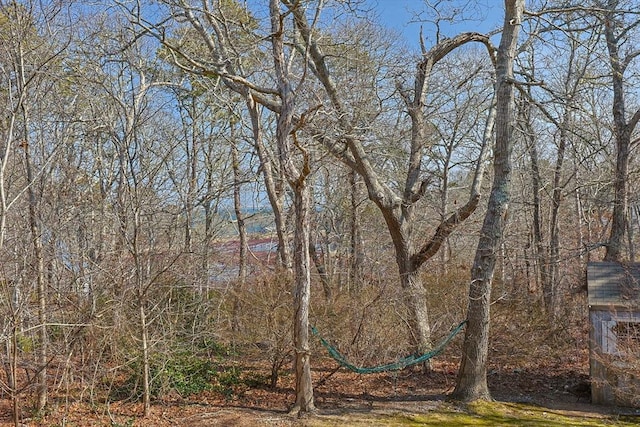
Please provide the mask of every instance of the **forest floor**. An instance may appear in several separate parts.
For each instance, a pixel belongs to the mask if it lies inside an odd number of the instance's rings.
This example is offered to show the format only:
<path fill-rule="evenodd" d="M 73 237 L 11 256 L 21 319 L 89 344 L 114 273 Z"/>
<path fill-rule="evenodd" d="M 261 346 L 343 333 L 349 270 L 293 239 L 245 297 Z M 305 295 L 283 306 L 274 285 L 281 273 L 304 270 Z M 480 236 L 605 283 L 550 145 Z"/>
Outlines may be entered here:
<path fill-rule="evenodd" d="M 534 366 L 513 367 L 504 362 L 500 368 L 492 368 L 488 377 L 490 389 L 496 402 L 478 407 L 470 407 L 446 400 L 448 395 L 454 388 L 457 366 L 450 355 L 434 361 L 432 372 L 426 374 L 417 369 L 381 374 L 359 375 L 340 369 L 329 359 L 323 359 L 313 373 L 317 413 L 300 418 L 289 415 L 288 410 L 294 399 L 293 374 L 284 372 L 276 389 L 271 389 L 259 381 L 269 374 L 268 366 L 258 364 L 239 366 L 243 379 L 229 396 L 208 392 L 186 398 L 175 396 L 154 402 L 151 415 L 143 419 L 141 403 L 114 402 L 107 405 L 91 405 L 87 403 L 55 401 L 45 419 L 23 419 L 23 426 L 185 426 L 194 427 L 217 426 L 341 426 L 402 425 L 517 425 L 545 426 L 562 425 L 640 425 L 640 410 L 624 409 L 599 406 L 590 404 L 587 370 L 584 358 L 579 358 L 572 364 L 566 360 L 540 361 Z M 10 425 L 10 408 L 8 400 L 2 400 L 0 425 Z"/>
<path fill-rule="evenodd" d="M 114 427 L 137 426 L 171 427 L 238 426 L 441 426 L 475 425 L 570 426 L 640 425 L 640 410 L 600 406 L 590 403 L 588 340 L 588 326 L 580 315 L 577 321 L 551 327 L 546 323 L 526 316 L 514 321 L 512 309 L 495 310 L 490 348 L 488 383 L 495 402 L 466 405 L 448 400 L 455 385 L 462 339 L 457 337 L 442 354 L 432 360 L 432 371 L 428 373 L 416 368 L 377 374 L 359 375 L 338 367 L 318 343 L 314 342 L 312 358 L 314 393 L 317 411 L 302 418 L 289 415 L 288 411 L 294 401 L 294 376 L 287 365 L 281 370 L 276 388 L 269 388 L 270 365 L 265 354 L 254 345 L 251 350 L 220 358 L 218 368 L 222 372 L 233 372 L 226 387 L 185 397 L 169 394 L 153 402 L 151 416 L 142 417 L 143 409 L 139 402 L 90 400 L 79 385 L 51 386 L 49 412 L 43 417 L 31 417 L 26 409 L 22 414 L 22 426 L 107 426 Z M 0 426 L 11 425 L 11 405 L 5 394 L 0 396 Z M 26 408 L 30 404 L 25 397 L 22 403 Z"/>

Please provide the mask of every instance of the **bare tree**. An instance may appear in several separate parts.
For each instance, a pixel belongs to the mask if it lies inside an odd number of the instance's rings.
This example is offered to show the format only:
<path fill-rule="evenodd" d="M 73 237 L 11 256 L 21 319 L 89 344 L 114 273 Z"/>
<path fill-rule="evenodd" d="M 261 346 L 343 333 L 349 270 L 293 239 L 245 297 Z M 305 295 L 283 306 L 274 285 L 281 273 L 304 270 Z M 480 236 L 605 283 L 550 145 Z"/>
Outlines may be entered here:
<path fill-rule="evenodd" d="M 640 22 L 634 14 L 629 14 L 622 10 L 623 2 L 618 0 L 609 0 L 601 6 L 605 9 L 602 20 L 611 70 L 613 97 L 612 110 L 616 151 L 616 163 L 614 177 L 614 192 L 613 215 L 609 240 L 604 260 L 615 261 L 622 261 L 623 255 L 624 240 L 628 227 L 629 196 L 628 181 L 629 164 L 632 141 L 632 136 L 640 118 L 640 108 L 636 109 L 631 117 L 627 117 L 625 95 L 625 74 L 631 62 L 640 55 L 640 49 L 628 47 L 630 33 Z M 625 21 L 631 17 L 631 22 Z"/>
<path fill-rule="evenodd" d="M 462 359 L 453 396 L 458 399 L 465 400 L 490 399 L 490 394 L 487 384 L 487 365 L 492 281 L 498 250 L 502 237 L 506 219 L 510 191 L 509 186 L 511 167 L 511 155 L 514 142 L 513 132 L 515 125 L 514 87 L 513 68 L 518 38 L 524 7 L 525 0 L 505 0 L 505 14 L 502 34 L 496 61 L 496 103 L 497 107 L 496 126 L 496 139 L 494 151 L 494 177 L 485 217 L 473 265 L 469 293 L 468 320 L 463 347 Z"/>
<path fill-rule="evenodd" d="M 68 22 L 60 18 L 63 5 L 56 2 L 45 5 L 30 2 L 0 4 L 0 36 L 4 59 L 0 63 L 4 107 L 3 120 L 0 126 L 3 135 L 0 171 L 0 251 L 5 252 L 4 241 L 6 235 L 8 214 L 11 207 L 25 195 L 28 227 L 32 252 L 28 257 L 31 267 L 25 274 L 28 282 L 35 281 L 34 286 L 22 288 L 16 278 L 10 311 L 12 338 L 6 343 L 11 367 L 8 372 L 9 388 L 13 402 L 13 422 L 17 425 L 20 420 L 18 394 L 27 388 L 18 386 L 17 367 L 19 352 L 17 346 L 16 333 L 37 330 L 37 357 L 35 361 L 35 376 L 37 396 L 36 407 L 37 411 L 44 411 L 48 401 L 48 378 L 49 350 L 47 326 L 47 283 L 43 243 L 42 202 L 47 172 L 60 142 L 48 127 L 43 113 L 47 102 L 52 102 L 52 92 L 58 83 L 60 74 L 57 66 L 68 45 Z M 23 178 L 17 180 L 18 186 L 8 186 L 5 180 L 7 172 L 17 164 L 12 164 L 12 157 L 22 153 Z M 37 326 L 25 329 L 21 319 L 29 312 L 30 301 L 37 301 L 35 310 Z M 14 258 L 8 255 L 6 261 Z"/>
<path fill-rule="evenodd" d="M 104 40 L 102 56 L 96 59 L 95 67 L 99 72 L 91 82 L 106 100 L 104 117 L 111 120 L 104 123 L 113 151 L 112 173 L 114 185 L 116 228 L 116 261 L 121 268 L 121 294 L 130 296 L 124 305 L 131 304 L 137 318 L 139 359 L 144 416 L 150 415 L 152 390 L 151 363 L 153 351 L 153 339 L 151 326 L 159 314 L 153 310 L 155 303 L 152 298 L 152 290 L 164 271 L 172 265 L 183 252 L 185 241 L 180 245 L 181 250 L 172 253 L 159 251 L 164 242 L 160 232 L 166 226 L 161 220 L 159 204 L 163 185 L 170 178 L 161 173 L 164 162 L 173 150 L 173 146 L 162 145 L 163 155 L 159 155 L 159 144 L 164 144 L 159 135 L 161 127 L 148 125 L 156 115 L 163 113 L 164 104 L 153 101 L 164 87 L 174 85 L 174 82 L 164 80 L 162 74 L 157 72 L 158 58 L 150 54 L 152 47 L 147 43 L 148 39 L 142 38 L 130 40 L 123 26 L 117 25 L 115 31 L 107 31 L 105 22 Z M 185 168 L 188 176 L 192 165 L 188 164 Z M 119 22 L 118 17 L 113 17 L 115 23 Z"/>
<path fill-rule="evenodd" d="M 332 108 L 339 134 L 335 139 L 321 131 L 317 137 L 328 150 L 350 168 L 358 172 L 365 182 L 370 200 L 374 202 L 382 214 L 393 242 L 400 280 L 410 314 L 408 321 L 410 338 L 415 352 L 423 352 L 431 347 L 431 333 L 426 304 L 427 298 L 426 291 L 419 276 L 419 268 L 436 254 L 451 233 L 475 211 L 480 199 L 480 186 L 484 165 L 484 154 L 480 155 L 476 167 L 476 178 L 469 192 L 469 199 L 440 222 L 431 238 L 419 244 L 415 231 L 415 217 L 416 203 L 423 197 L 429 186 L 429 179 L 423 175 L 423 160 L 429 141 L 427 119 L 425 115 L 425 101 L 432 71 L 437 63 L 454 50 L 469 43 L 476 42 L 485 45 L 492 59 L 494 51 L 488 36 L 476 33 L 466 33 L 444 40 L 429 50 L 424 50 L 421 61 L 417 64 L 412 92 L 399 83 L 398 88 L 411 121 L 411 135 L 409 144 L 408 163 L 404 173 L 401 193 L 394 191 L 375 169 L 362 139 L 357 136 L 356 125 L 348 120 L 353 115 L 349 108 L 355 108 L 345 103 L 329 66 L 327 58 L 316 39 L 304 8 L 300 3 L 285 1 L 295 18 L 297 28 L 302 38 L 303 44 L 300 48 L 310 59 L 313 65 L 312 70 L 324 89 L 328 102 Z M 490 107 L 484 134 L 484 142 L 493 131 L 493 113 Z"/>
<path fill-rule="evenodd" d="M 314 131 L 315 136 L 330 152 L 363 177 L 370 199 L 376 203 L 386 222 L 395 248 L 399 275 L 411 316 L 408 320 L 410 337 L 416 351 L 424 351 L 430 347 L 430 326 L 426 308 L 426 294 L 419 277 L 419 268 L 429 259 L 434 256 L 455 228 L 475 211 L 480 197 L 479 190 L 484 164 L 484 155 L 480 155 L 476 167 L 478 177 L 469 192 L 469 199 L 440 222 L 431 238 L 418 244 L 415 234 L 415 211 L 417 203 L 429 188 L 429 180 L 423 173 L 423 159 L 430 142 L 425 114 L 425 98 L 432 71 L 437 63 L 454 50 L 469 43 L 478 42 L 485 45 L 492 59 L 495 51 L 486 35 L 467 33 L 442 41 L 431 49 L 423 51 L 423 57 L 417 66 L 412 89 L 405 88 L 400 83 L 398 89 L 412 123 L 406 172 L 402 178 L 401 190 L 395 192 L 376 170 L 366 149 L 356 121 L 351 122 L 349 117 L 359 117 L 355 105 L 347 105 L 328 64 L 328 58 L 324 53 L 313 32 L 316 21 L 309 23 L 304 7 L 300 2 L 282 2 L 294 16 L 296 29 L 300 36 L 300 40 L 292 39 L 303 58 L 301 69 L 303 75 L 313 73 L 324 92 L 323 98 L 336 123 L 339 135 L 335 138 L 325 132 Z M 203 9 L 184 2 L 178 2 L 172 13 L 177 13 L 187 20 L 208 48 L 211 60 L 203 60 L 193 55 L 182 45 L 169 39 L 159 27 L 147 21 L 135 10 L 132 14 L 143 29 L 157 36 L 173 52 L 175 64 L 192 73 L 219 78 L 226 87 L 246 97 L 250 113 L 259 103 L 279 116 L 283 114 L 282 91 L 262 84 L 260 79 L 250 80 L 243 66 L 245 54 L 231 38 L 232 30 L 223 24 L 238 10 L 227 11 L 215 2 Z M 487 140 L 493 129 L 493 111 L 490 107 L 482 141 Z M 304 119 L 299 111 L 291 119 L 297 123 Z M 322 10 L 319 5 L 315 16 Z"/>
<path fill-rule="evenodd" d="M 294 285 L 294 334 L 293 339 L 295 351 L 294 367 L 296 374 L 296 400 L 291 413 L 303 413 L 315 410 L 311 372 L 309 338 L 309 311 L 311 283 L 310 270 L 310 211 L 311 194 L 307 180 L 311 170 L 309 152 L 298 141 L 294 119 L 296 103 L 294 88 L 291 80 L 290 59 L 286 57 L 284 39 L 285 30 L 283 13 L 280 8 L 280 0 L 270 0 L 269 6 L 271 22 L 272 40 L 272 53 L 275 67 L 276 81 L 281 101 L 280 111 L 277 118 L 276 139 L 278 150 L 288 183 L 294 193 L 293 200 L 295 219 L 293 253 Z M 297 167 L 294 162 L 294 150 L 298 150 L 302 154 L 301 164 Z M 295 51 L 290 51 L 290 55 L 295 55 Z"/>

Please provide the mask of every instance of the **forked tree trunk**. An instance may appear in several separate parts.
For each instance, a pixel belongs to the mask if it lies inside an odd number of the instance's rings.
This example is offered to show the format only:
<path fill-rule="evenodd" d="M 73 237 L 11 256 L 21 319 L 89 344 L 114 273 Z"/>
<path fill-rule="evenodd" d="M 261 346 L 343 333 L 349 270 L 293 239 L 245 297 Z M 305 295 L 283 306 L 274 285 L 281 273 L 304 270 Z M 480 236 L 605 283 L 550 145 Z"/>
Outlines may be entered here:
<path fill-rule="evenodd" d="M 258 104 L 248 92 L 245 95 L 245 100 L 251 121 L 253 136 L 253 143 L 259 158 L 263 178 L 266 192 L 274 217 L 274 221 L 278 243 L 277 253 L 279 266 L 285 271 L 291 271 L 291 254 L 288 242 L 284 209 L 284 192 L 278 181 L 284 181 L 283 176 L 278 180 L 271 156 L 264 144 Z"/>
<path fill-rule="evenodd" d="M 379 208 L 384 218 L 394 245 L 402 287 L 411 317 L 410 334 L 419 353 L 431 340 L 426 306 L 417 306 L 426 300 L 423 287 L 418 276 L 419 267 L 435 255 L 455 228 L 472 214 L 479 201 L 479 193 L 475 185 L 466 204 L 451 214 L 439 224 L 433 236 L 416 251 L 412 243 L 416 237 L 412 232 L 416 203 L 422 198 L 428 187 L 428 181 L 423 178 L 422 162 L 427 150 L 426 138 L 427 121 L 424 111 L 427 87 L 434 65 L 454 50 L 468 43 L 477 42 L 484 44 L 492 57 L 494 49 L 487 36 L 477 33 L 465 33 L 439 43 L 427 52 L 423 52 L 423 57 L 417 67 L 413 93 L 400 88 L 412 123 L 410 153 L 402 195 L 383 182 L 370 162 L 368 153 L 360 141 L 352 136 L 353 125 L 348 119 L 351 115 L 347 110 L 326 61 L 326 56 L 314 38 L 312 29 L 305 14 L 303 3 L 289 0 L 283 0 L 293 15 L 297 27 L 305 46 L 305 51 L 314 65 L 311 70 L 322 85 L 336 112 L 338 129 L 343 133 L 347 151 L 330 138 L 319 138 L 327 149 L 361 176 L 367 188 L 369 197 Z M 479 174 L 481 178 L 483 165 L 481 160 L 478 164 Z M 492 120 L 487 122 L 487 128 L 492 127 Z"/>
<path fill-rule="evenodd" d="M 270 0 L 269 5 L 272 34 L 271 40 L 275 71 L 281 103 L 280 111 L 277 117 L 276 140 L 281 164 L 290 187 L 294 194 L 294 219 L 295 217 L 293 264 L 294 288 L 294 345 L 295 357 L 294 364 L 296 383 L 295 391 L 296 401 L 291 410 L 292 415 L 310 412 L 315 410 L 310 361 L 309 334 L 309 310 L 311 286 L 309 245 L 310 241 L 310 216 L 309 212 L 311 193 L 306 181 L 310 173 L 310 156 L 303 146 L 298 142 L 293 124 L 295 98 L 290 80 L 290 74 L 285 56 L 283 37 L 284 31 L 284 17 L 280 10 L 280 0 Z M 296 166 L 293 156 L 293 149 L 297 149 L 302 158 L 300 166 Z"/>
<path fill-rule="evenodd" d="M 509 178 L 511 166 L 511 154 L 513 145 L 512 134 L 514 123 L 514 105 L 513 64 L 516 50 L 518 34 L 525 2 L 524 0 L 505 0 L 505 16 L 502 36 L 496 63 L 496 141 L 494 153 L 494 178 L 472 270 L 469 294 L 468 321 L 463 348 L 462 360 L 453 397 L 462 400 L 492 399 L 487 384 L 487 362 L 489 337 L 490 301 L 493 275 L 498 251 L 501 243 L 509 197 Z"/>

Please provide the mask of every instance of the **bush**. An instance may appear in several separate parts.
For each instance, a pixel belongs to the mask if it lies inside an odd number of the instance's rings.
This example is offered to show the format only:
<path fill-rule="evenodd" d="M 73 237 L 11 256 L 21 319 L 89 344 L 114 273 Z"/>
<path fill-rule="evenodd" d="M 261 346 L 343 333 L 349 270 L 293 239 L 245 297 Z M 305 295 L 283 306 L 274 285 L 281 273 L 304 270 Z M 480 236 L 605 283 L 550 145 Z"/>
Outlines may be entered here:
<path fill-rule="evenodd" d="M 157 399 L 173 392 L 185 397 L 207 391 L 216 391 L 229 398 L 233 395 L 235 386 L 240 383 L 240 369 L 232 366 L 228 367 L 215 363 L 211 359 L 195 355 L 189 352 L 180 352 L 165 360 L 153 359 L 151 369 L 151 394 L 153 398 Z M 114 400 L 139 400 L 142 396 L 142 366 L 139 360 L 129 366 L 127 378 L 122 384 L 111 392 L 110 397 Z"/>
<path fill-rule="evenodd" d="M 211 360 L 198 357 L 188 353 L 183 353 L 169 359 L 161 370 L 152 370 L 152 394 L 157 397 L 165 394 L 170 391 L 174 391 L 183 397 L 195 394 L 212 389 L 212 381 L 217 374 L 217 370 Z"/>

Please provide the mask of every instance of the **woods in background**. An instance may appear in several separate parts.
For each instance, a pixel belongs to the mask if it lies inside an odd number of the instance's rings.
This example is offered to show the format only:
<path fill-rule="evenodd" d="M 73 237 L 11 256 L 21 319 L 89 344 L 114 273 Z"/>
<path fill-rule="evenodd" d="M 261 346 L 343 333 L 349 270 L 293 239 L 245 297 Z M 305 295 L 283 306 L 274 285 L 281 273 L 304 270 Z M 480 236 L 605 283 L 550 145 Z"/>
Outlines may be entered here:
<path fill-rule="evenodd" d="M 377 304 L 391 308 L 385 321 L 402 327 L 392 341 L 371 334 L 370 345 L 379 356 L 394 351 L 426 352 L 447 328 L 470 316 L 456 396 L 467 399 L 488 397 L 485 367 L 473 372 L 465 370 L 487 356 L 489 306 L 498 298 L 544 312 L 555 322 L 564 318 L 583 285 L 587 260 L 635 261 L 640 216 L 637 184 L 638 98 L 638 17 L 631 0 L 581 3 L 505 1 L 505 18 L 490 35 L 473 32 L 474 22 L 464 17 L 468 2 L 435 11 L 426 8 L 420 53 L 378 23 L 364 1 L 305 1 L 165 0 L 153 2 L 106 2 L 96 5 L 61 2 L 0 2 L 0 108 L 0 303 L 3 337 L 3 390 L 12 399 L 16 424 L 28 404 L 44 412 L 50 391 L 78 381 L 82 391 L 69 399 L 142 399 L 147 414 L 153 399 L 175 385 L 165 372 L 175 361 L 207 371 L 211 356 L 259 343 L 272 367 L 271 385 L 276 385 L 279 369 L 293 358 L 297 381 L 294 412 L 314 410 L 309 319 L 335 332 L 361 333 L 363 319 L 378 315 Z M 464 30 L 448 35 L 441 25 L 446 16 Z"/>

